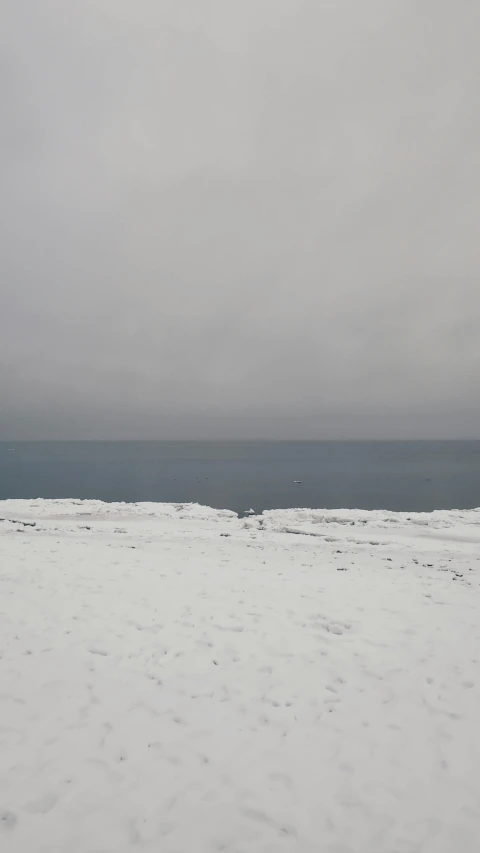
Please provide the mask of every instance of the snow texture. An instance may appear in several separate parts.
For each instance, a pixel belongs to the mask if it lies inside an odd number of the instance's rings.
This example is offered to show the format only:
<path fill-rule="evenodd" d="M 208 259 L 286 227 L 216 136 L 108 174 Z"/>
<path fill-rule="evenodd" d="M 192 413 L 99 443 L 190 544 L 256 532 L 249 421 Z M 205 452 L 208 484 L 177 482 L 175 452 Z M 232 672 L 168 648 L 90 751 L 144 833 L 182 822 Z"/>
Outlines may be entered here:
<path fill-rule="evenodd" d="M 480 622 L 479 618 L 480 510 L 407 515 L 384 512 L 288 510 L 240 519 L 233 513 L 191 505 L 139 504 L 39 500 L 0 502 L 0 849 L 9 853 L 217 853 L 478 853 L 480 834 Z"/>

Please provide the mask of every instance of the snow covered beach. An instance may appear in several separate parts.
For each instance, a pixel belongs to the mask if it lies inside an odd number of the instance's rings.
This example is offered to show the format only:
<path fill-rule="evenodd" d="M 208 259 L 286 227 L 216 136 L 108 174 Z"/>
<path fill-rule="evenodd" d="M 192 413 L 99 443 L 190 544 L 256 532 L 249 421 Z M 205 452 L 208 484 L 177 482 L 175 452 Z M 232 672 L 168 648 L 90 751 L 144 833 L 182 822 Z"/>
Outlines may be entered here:
<path fill-rule="evenodd" d="M 35 501 L 0 501 L 0 849 L 13 853 L 118 853 L 132 849 L 169 853 L 291 853 L 479 853 L 480 839 L 480 510 L 408 514 L 354 511 L 278 510 L 240 520 L 235 514 L 192 505 Z"/>

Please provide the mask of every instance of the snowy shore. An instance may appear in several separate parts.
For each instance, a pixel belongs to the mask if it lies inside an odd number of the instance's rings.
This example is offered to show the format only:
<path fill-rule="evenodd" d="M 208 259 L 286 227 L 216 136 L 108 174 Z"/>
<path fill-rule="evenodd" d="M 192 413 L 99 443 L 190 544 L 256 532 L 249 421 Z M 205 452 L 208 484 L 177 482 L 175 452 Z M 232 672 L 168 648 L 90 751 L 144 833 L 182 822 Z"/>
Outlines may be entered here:
<path fill-rule="evenodd" d="M 0 849 L 13 853 L 115 853 L 136 849 L 148 853 L 442 853 L 479 853 L 480 838 L 480 510 L 408 514 L 357 511 L 277 510 L 239 520 L 235 514 L 192 505 L 36 501 L 0 501 Z"/>

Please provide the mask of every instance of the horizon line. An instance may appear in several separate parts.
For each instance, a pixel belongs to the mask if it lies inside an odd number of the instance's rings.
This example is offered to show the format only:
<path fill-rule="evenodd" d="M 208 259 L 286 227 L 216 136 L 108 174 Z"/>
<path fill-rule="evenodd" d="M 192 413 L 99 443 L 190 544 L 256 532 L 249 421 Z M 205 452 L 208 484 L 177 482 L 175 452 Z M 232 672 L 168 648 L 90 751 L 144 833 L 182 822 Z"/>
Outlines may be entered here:
<path fill-rule="evenodd" d="M 315 443 L 382 443 L 431 442 L 480 442 L 480 437 L 433 437 L 424 438 L 377 438 L 297 438 L 167 438 L 40 438 L 0 439 L 0 444 L 49 443 L 173 443 Z"/>

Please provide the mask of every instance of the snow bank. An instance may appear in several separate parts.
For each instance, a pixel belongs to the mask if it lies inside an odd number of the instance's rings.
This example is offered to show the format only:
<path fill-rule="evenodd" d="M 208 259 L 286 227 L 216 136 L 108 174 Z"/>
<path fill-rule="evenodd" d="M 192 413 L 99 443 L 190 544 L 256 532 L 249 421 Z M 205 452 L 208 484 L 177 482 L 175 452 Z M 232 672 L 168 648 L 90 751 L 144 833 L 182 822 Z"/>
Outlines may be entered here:
<path fill-rule="evenodd" d="M 430 853 L 477 853 L 480 815 L 479 783 L 480 639 L 479 609 L 480 511 L 415 514 L 351 511 L 278 510 L 247 518 L 194 505 L 140 504 L 37 500 L 0 502 L 0 849 L 14 853 L 122 853 L 131 849 L 170 853 L 278 853 Z"/>

